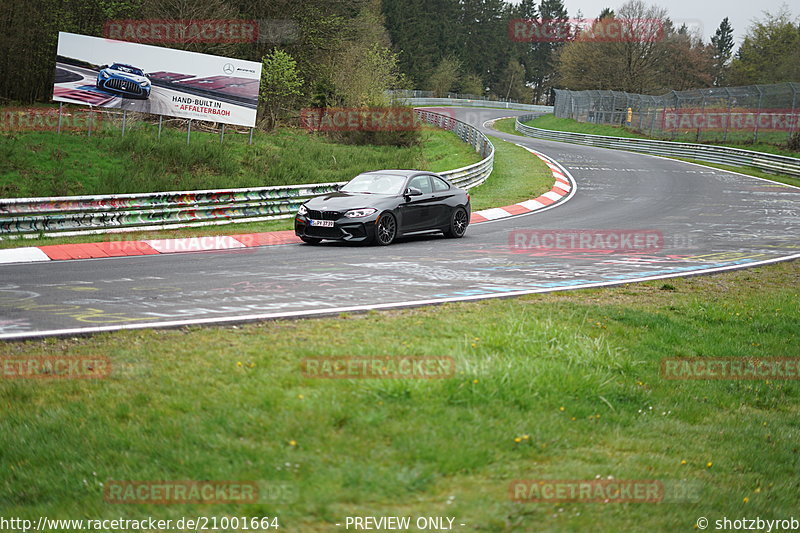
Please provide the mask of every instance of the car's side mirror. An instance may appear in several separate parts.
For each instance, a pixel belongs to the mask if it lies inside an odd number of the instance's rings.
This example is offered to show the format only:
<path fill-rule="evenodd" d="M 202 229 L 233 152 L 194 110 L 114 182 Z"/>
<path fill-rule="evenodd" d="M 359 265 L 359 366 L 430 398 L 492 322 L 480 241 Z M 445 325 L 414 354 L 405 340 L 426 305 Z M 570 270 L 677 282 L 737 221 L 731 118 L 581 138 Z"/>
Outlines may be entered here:
<path fill-rule="evenodd" d="M 404 195 L 408 197 L 415 196 L 420 196 L 423 194 L 421 190 L 417 188 L 413 187 L 408 187 L 405 192 Z"/>

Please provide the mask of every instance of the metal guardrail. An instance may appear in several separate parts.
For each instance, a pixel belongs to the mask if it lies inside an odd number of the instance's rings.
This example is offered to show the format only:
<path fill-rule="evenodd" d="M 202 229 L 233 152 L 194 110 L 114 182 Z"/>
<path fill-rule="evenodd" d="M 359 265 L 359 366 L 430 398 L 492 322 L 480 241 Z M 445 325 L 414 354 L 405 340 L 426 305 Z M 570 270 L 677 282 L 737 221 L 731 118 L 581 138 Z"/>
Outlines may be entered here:
<path fill-rule="evenodd" d="M 770 173 L 780 173 L 800 177 L 800 159 L 791 157 L 720 146 L 676 142 L 647 139 L 615 137 L 541 129 L 522 124 L 540 115 L 538 113 L 517 117 L 514 129 L 527 136 L 542 139 L 630 151 L 648 154 L 692 159 L 727 165 L 750 167 Z"/>
<path fill-rule="evenodd" d="M 333 191 L 342 182 L 223 190 L 185 191 L 150 193 L 61 197 L 0 199 L 0 236 L 74 235 L 143 229 L 170 228 L 234 222 L 257 221 L 292 217 L 298 208 L 306 199 Z M 471 188 L 485 181 L 493 169 L 494 148 L 490 141 L 476 128 L 443 114 L 418 110 L 418 115 L 426 122 L 453 132 L 470 145 L 484 158 L 479 162 L 469 166 L 439 173 L 460 187 Z"/>
<path fill-rule="evenodd" d="M 544 113 L 553 113 L 553 106 L 548 106 L 516 103 L 512 102 L 485 100 L 471 100 L 447 98 L 406 98 L 400 97 L 395 99 L 395 102 L 401 105 L 424 106 L 447 106 L 470 107 L 484 107 L 510 109 L 535 112 Z"/>
<path fill-rule="evenodd" d="M 445 177 L 454 184 L 462 188 L 467 189 L 474 187 L 484 182 L 489 176 L 493 169 L 494 155 L 495 149 L 490 140 L 476 128 L 466 123 L 444 114 L 425 110 L 417 109 L 416 112 L 423 121 L 454 133 L 465 142 L 472 145 L 476 152 L 480 154 L 483 158 L 480 162 L 458 169 L 438 173 Z"/>

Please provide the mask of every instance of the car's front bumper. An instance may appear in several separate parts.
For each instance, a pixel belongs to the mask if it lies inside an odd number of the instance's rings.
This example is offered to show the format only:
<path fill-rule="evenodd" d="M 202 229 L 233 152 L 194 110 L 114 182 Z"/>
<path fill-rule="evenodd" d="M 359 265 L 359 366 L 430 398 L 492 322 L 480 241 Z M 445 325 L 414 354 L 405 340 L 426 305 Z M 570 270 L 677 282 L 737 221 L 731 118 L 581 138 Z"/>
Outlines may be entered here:
<path fill-rule="evenodd" d="M 97 83 L 97 87 L 103 90 L 135 98 L 141 98 L 145 99 L 149 98 L 151 90 L 151 86 L 143 86 L 138 83 L 111 77 L 113 78 L 98 78 Z"/>
<path fill-rule="evenodd" d="M 301 237 L 358 242 L 374 240 L 377 215 L 360 218 L 353 218 L 341 217 L 334 221 L 333 227 L 311 226 L 309 217 L 302 215 L 297 215 L 294 222 L 296 236 Z"/>

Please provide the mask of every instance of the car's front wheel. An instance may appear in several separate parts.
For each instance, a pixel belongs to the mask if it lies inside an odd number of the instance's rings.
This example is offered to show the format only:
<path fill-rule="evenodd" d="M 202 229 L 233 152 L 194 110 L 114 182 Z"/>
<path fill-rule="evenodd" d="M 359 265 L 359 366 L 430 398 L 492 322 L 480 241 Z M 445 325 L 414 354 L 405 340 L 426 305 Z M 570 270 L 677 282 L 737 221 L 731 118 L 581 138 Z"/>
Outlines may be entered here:
<path fill-rule="evenodd" d="M 469 222 L 466 210 L 461 207 L 456 207 L 451 214 L 450 224 L 444 233 L 446 237 L 455 238 L 460 238 L 464 236 Z"/>
<path fill-rule="evenodd" d="M 379 218 L 376 224 L 376 229 L 375 240 L 376 244 L 384 246 L 391 244 L 394 240 L 397 234 L 397 225 L 395 217 L 390 213 L 384 213 Z"/>

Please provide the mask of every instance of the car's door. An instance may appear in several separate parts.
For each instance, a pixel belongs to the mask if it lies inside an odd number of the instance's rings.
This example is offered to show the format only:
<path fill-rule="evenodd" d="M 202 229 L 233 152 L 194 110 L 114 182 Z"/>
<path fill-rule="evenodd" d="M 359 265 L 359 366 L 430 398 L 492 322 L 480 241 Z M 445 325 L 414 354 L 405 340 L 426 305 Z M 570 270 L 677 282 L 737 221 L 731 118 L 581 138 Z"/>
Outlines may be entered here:
<path fill-rule="evenodd" d="M 443 227 L 450 223 L 450 217 L 455 203 L 452 199 L 457 193 L 457 189 L 453 188 L 444 180 L 436 176 L 431 175 L 433 201 L 430 206 L 433 211 L 433 224 L 437 227 Z"/>
<path fill-rule="evenodd" d="M 406 197 L 406 201 L 402 206 L 403 215 L 402 228 L 402 232 L 418 231 L 434 227 L 434 212 L 430 205 L 434 202 L 432 184 L 429 175 L 418 175 L 407 182 L 407 187 L 419 189 L 422 193 L 422 195 Z"/>

